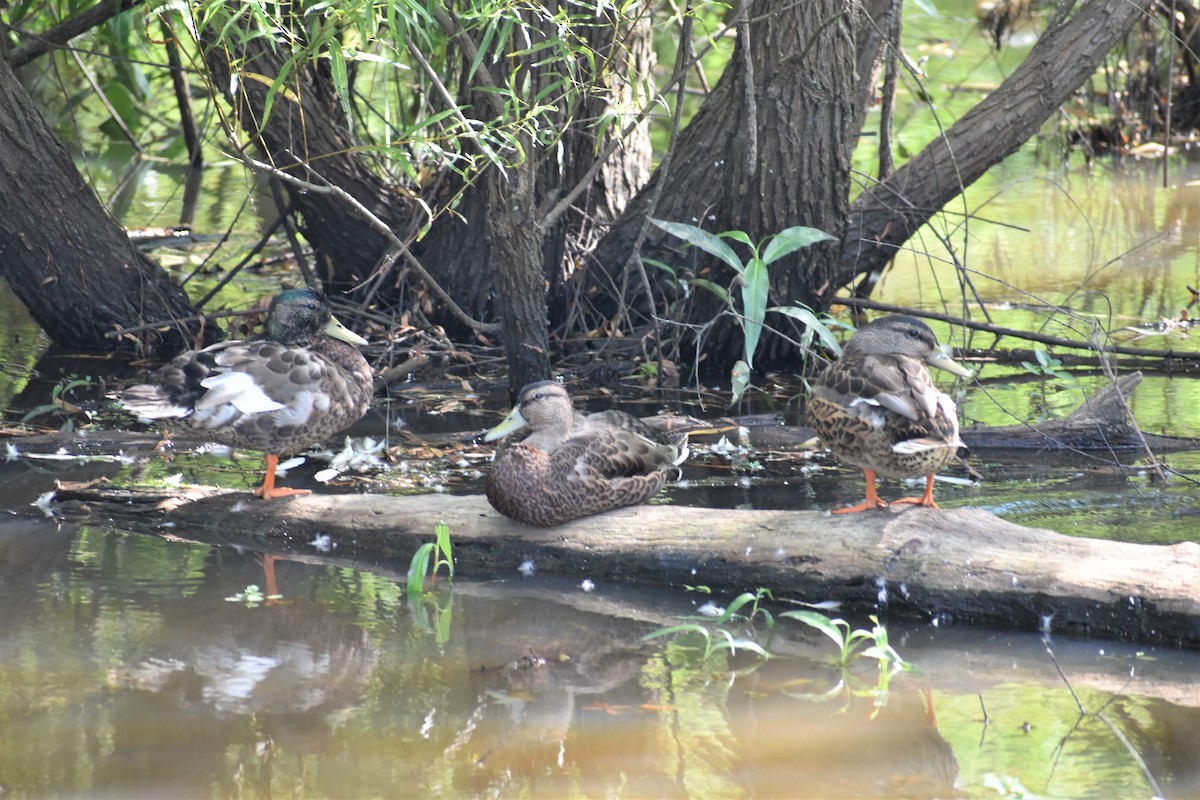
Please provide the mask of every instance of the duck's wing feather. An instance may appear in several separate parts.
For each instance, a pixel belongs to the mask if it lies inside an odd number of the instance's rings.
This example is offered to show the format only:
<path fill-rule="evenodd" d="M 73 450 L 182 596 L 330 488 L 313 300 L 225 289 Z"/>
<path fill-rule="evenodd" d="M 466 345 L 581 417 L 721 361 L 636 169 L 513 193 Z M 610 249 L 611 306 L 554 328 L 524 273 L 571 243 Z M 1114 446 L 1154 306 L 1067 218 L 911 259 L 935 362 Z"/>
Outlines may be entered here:
<path fill-rule="evenodd" d="M 928 370 L 921 361 L 906 356 L 894 355 L 868 355 L 855 359 L 843 359 L 835 363 L 823 373 L 816 393 L 828 399 L 841 399 L 848 406 L 855 402 L 879 405 L 913 422 L 931 422 L 937 414 L 940 393 L 930 378 Z"/>

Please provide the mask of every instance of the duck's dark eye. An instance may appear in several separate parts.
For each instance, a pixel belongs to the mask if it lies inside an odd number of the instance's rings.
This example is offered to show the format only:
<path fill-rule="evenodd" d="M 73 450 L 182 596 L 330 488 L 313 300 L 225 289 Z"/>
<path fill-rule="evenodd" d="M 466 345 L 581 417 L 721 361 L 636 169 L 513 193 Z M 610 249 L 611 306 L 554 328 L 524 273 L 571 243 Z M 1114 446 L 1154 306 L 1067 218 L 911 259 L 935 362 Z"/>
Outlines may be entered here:
<path fill-rule="evenodd" d="M 541 392 L 537 392 L 533 397 L 533 400 L 538 400 L 543 399 L 545 395 Z"/>
<path fill-rule="evenodd" d="M 907 333 L 908 337 L 916 339 L 921 338 L 921 333 L 918 329 L 914 328 L 910 328 Z"/>

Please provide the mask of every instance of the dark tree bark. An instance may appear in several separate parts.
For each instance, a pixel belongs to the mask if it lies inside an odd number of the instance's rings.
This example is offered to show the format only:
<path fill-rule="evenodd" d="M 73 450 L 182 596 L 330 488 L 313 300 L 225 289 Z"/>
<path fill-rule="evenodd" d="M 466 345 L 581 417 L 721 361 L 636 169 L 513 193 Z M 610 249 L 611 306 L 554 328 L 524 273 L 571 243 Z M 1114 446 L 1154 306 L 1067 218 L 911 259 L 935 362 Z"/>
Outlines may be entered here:
<path fill-rule="evenodd" d="M 81 178 L 67 151 L 47 126 L 6 62 L 0 62 L 0 274 L 53 341 L 66 347 L 108 352 L 128 343 L 104 334 L 135 324 L 193 316 L 195 312 L 183 290 L 171 282 L 166 272 L 131 244 L 123 229 L 111 218 Z M 168 324 L 145 335 L 147 344 L 157 355 L 170 355 L 196 342 L 199 325 Z"/>
<path fill-rule="evenodd" d="M 248 37 L 240 52 L 229 52 L 215 38 L 221 26 L 217 24 L 200 32 L 206 60 L 216 86 L 221 87 L 232 107 L 234 118 L 257 145 L 268 162 L 302 180 L 319 185 L 326 182 L 344 190 L 403 237 L 405 227 L 413 218 L 413 208 L 394 192 L 356 149 L 360 143 L 351 135 L 327 68 L 308 65 L 292 70 L 287 92 L 278 91 L 269 117 L 264 119 L 268 86 L 243 76 L 252 73 L 272 79 L 279 74 L 288 54 L 281 48 L 272 50 L 269 37 Z M 343 199 L 329 192 L 307 191 L 285 184 L 302 219 L 301 229 L 314 248 L 318 274 L 328 291 L 349 291 L 371 276 L 389 247 L 389 239 Z M 237 72 L 236 90 L 231 91 L 230 75 Z"/>
<path fill-rule="evenodd" d="M 56 48 L 64 45 L 72 39 L 104 23 L 123 12 L 141 4 L 144 0 L 100 0 L 96 5 L 83 10 L 19 46 L 5 55 L 10 66 L 15 69 L 25 65 Z"/>
<path fill-rule="evenodd" d="M 542 224 L 549 207 L 588 173 L 611 134 L 598 135 L 592 128 L 596 117 L 634 91 L 623 76 L 648 72 L 652 61 L 649 16 L 620 25 L 602 15 L 593 24 L 577 29 L 595 52 L 603 74 L 588 76 L 586 64 L 576 64 L 572 82 L 594 80 L 610 92 L 587 95 L 575 108 L 555 110 L 563 136 L 561 149 L 538 146 L 525 155 L 533 164 L 522 220 L 495 212 L 494 201 L 505 197 L 506 187 L 486 174 L 468 186 L 456 175 L 445 174 L 425 190 L 433 207 L 461 194 L 454 215 L 443 214 L 411 249 L 437 282 L 476 320 L 486 321 L 518 315 L 543 329 L 538 335 L 527 329 L 506 334 L 526 352 L 547 351 L 547 318 L 553 327 L 569 316 L 577 286 L 567 279 L 567 242 L 584 228 L 617 215 L 649 173 L 650 151 L 648 126 L 640 125 L 596 175 L 570 212 Z M 240 80 L 236 94 L 226 94 L 240 123 L 246 127 L 270 162 L 305 178 L 307 164 L 325 180 L 344 189 L 404 239 L 426 222 L 425 216 L 356 151 L 328 73 L 306 65 L 289 84 L 291 98 L 280 91 L 269 119 L 261 123 L 267 88 L 260 81 Z M 303 231 L 318 253 L 321 278 L 333 289 L 351 289 L 375 272 L 390 242 L 341 198 L 284 184 L 303 219 Z M 212 33 L 205 33 L 206 59 L 217 86 L 229 88 L 231 72 L 250 72 L 269 77 L 279 74 L 285 55 L 270 50 L 264 39 L 250 39 L 239 54 L 220 50 Z M 541 286 L 545 313 L 534 313 L 525 302 L 498 301 L 497 258 L 532 253 L 531 233 L 539 235 L 537 273 L 512 280 L 509 285 Z M 438 305 L 427 288 L 410 278 L 407 287 L 425 315 L 458 336 L 466 333 L 462 324 Z M 499 111 L 488 107 L 489 98 L 474 97 L 474 119 L 492 119 Z M 477 69 L 492 71 L 491 85 L 503 85 L 502 68 L 486 59 Z M 536 75 L 547 70 L 530 55 L 525 67 Z M 509 219 L 523 230 L 504 230 Z M 397 300 L 386 288 L 379 299 Z M 498 247 L 491 239 L 498 234 L 506 240 Z M 472 62 L 471 53 L 462 53 L 464 64 Z M 526 373 L 512 380 L 534 379 Z"/>
<path fill-rule="evenodd" d="M 863 116 L 854 101 L 862 96 L 856 76 L 856 14 L 846 14 L 844 3 L 828 0 L 799 4 L 781 4 L 760 0 L 749 5 L 750 24 L 740 29 L 733 59 L 703 106 L 680 136 L 669 175 L 657 174 L 597 248 L 597 260 L 611 264 L 624 263 L 638 234 L 657 180 L 666 182 L 654 213 L 659 218 L 696 224 L 712 232 L 740 229 L 756 240 L 794 225 L 808 225 L 840 236 L 849 207 L 850 159 Z M 772 265 L 772 304 L 821 303 L 832 296 L 831 271 L 837 251 L 836 243 L 824 243 L 800 251 Z M 723 364 L 741 356 L 741 330 L 731 323 L 713 334 L 705 347 Z M 755 362 L 757 366 L 791 360 L 790 347 L 777 337 L 764 336 Z M 669 252 L 679 241 L 657 233 L 643 249 L 666 261 L 687 268 L 687 261 Z M 699 293 L 688 320 L 696 323 L 715 316 L 722 310 L 715 298 Z M 731 270 L 700 262 L 694 269 L 719 284 L 731 283 Z M 879 46 L 865 41 L 860 49 Z"/>
<path fill-rule="evenodd" d="M 866 100 L 863 74 L 881 45 L 876 34 L 863 31 L 868 18 L 882 29 L 886 2 L 872 0 L 849 15 L 837 3 L 793 4 L 753 3 L 747 43 L 740 36 L 734 58 L 707 101 L 678 139 L 678 157 L 667 175 L 657 173 L 596 249 L 602 263 L 625 264 L 659 182 L 665 182 L 655 216 L 700 225 L 713 233 L 740 228 L 756 241 L 792 225 L 811 225 L 841 237 L 843 241 L 812 247 L 770 267 L 772 303 L 802 302 L 818 309 L 827 308 L 838 289 L 848 286 L 856 276 L 880 270 L 921 225 L 993 165 L 1018 148 L 1094 71 L 1099 63 L 1147 8 L 1147 1 L 1089 0 L 1076 9 L 1069 0 L 1021 67 L 1001 86 L 911 162 L 849 204 L 849 150 L 863 120 L 862 109 L 845 100 Z M 674 238 L 657 233 L 643 245 L 644 253 L 726 285 L 731 271 L 692 250 L 681 253 Z M 703 343 L 710 364 L 728 366 L 741 356 L 742 333 L 731 323 Z M 755 360 L 755 369 L 794 366 L 794 348 L 780 337 L 765 336 Z M 714 318 L 722 308 L 715 299 L 700 292 L 684 321 L 695 324 Z M 671 288 L 662 286 L 662 298 L 672 298 Z M 789 324 L 769 317 L 770 324 Z"/>

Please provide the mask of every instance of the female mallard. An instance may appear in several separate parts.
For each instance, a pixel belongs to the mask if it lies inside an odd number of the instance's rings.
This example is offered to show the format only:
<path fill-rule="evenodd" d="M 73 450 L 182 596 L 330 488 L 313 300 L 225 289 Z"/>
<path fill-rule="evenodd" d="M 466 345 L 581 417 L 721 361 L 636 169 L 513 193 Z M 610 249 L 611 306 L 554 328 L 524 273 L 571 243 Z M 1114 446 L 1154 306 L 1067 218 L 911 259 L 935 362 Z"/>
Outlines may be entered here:
<path fill-rule="evenodd" d="M 807 408 L 810 423 L 823 442 L 841 460 L 863 468 L 867 484 L 865 501 L 858 505 L 833 511 L 838 514 L 888 506 L 875 495 L 875 474 L 897 479 L 926 475 L 926 488 L 923 497 L 902 498 L 893 503 L 912 503 L 937 508 L 932 496 L 934 474 L 953 458 L 960 444 L 956 405 L 933 385 L 926 363 L 966 378 L 973 374 L 952 360 L 926 324 L 911 317 L 899 315 L 882 318 L 860 328 L 845 344 L 842 355 L 815 378 Z"/>
<path fill-rule="evenodd" d="M 366 340 L 344 327 L 331 313 L 328 301 L 319 289 L 307 288 L 284 291 L 270 303 L 264 335 L 250 339 L 229 341 L 179 355 L 155 374 L 153 382 L 130 387 L 119 395 L 124 408 L 145 419 L 170 420 L 172 425 L 227 445 L 264 451 L 267 455 L 265 480 L 255 494 L 264 499 L 306 493 L 310 490 L 276 488 L 274 482 L 279 456 L 309 447 L 363 417 L 373 395 L 372 374 L 369 365 L 354 345 L 366 345 Z"/>
<path fill-rule="evenodd" d="M 526 385 L 519 394 L 519 402 L 500 424 L 488 431 L 484 441 L 494 441 L 527 426 L 530 431 L 525 438 L 504 448 L 497 455 L 485 483 L 488 500 L 499 513 L 530 525 L 549 526 L 621 507 L 642 503 L 663 488 L 671 469 L 686 459 L 687 449 L 681 442 L 672 442 L 636 417 L 616 410 L 589 415 L 577 414 L 564 387 L 553 380 Z"/>

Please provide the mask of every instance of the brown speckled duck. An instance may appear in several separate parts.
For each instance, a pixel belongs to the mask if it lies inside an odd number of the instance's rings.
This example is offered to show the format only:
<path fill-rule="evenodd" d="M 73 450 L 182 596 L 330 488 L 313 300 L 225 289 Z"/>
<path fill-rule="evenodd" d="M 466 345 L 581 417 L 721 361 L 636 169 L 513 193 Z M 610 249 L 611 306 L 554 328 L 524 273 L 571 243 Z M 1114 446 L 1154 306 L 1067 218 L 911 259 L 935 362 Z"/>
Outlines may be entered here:
<path fill-rule="evenodd" d="M 811 427 L 840 460 L 863 468 L 866 480 L 866 499 L 858 505 L 833 511 L 840 514 L 888 506 L 875 492 L 875 475 L 896 479 L 926 476 L 925 495 L 892 501 L 938 508 L 933 499 L 934 474 L 952 460 L 960 444 L 956 404 L 933 385 L 926 363 L 967 378 L 973 374 L 952 360 L 926 324 L 909 316 L 897 315 L 879 319 L 860 328 L 845 344 L 842 355 L 815 378 L 807 408 Z"/>
<path fill-rule="evenodd" d="M 545 381 L 524 386 L 516 404 L 504 420 L 485 435 L 485 441 L 494 441 L 528 426 L 529 435 L 499 451 L 485 482 L 488 501 L 501 514 L 529 525 L 548 526 L 646 501 L 663 487 L 673 469 L 687 457 L 687 447 L 671 440 L 632 415 L 615 410 L 586 415 L 577 413 L 565 388 L 555 381 Z"/>
<path fill-rule="evenodd" d="M 310 492 L 274 486 L 275 472 L 281 454 L 291 454 L 317 443 L 363 417 L 374 393 L 370 367 L 356 347 L 368 342 L 334 319 L 326 296 L 316 288 L 286 290 L 274 298 L 269 308 L 264 335 L 250 339 L 222 342 L 198 351 L 185 352 L 161 368 L 150 383 L 130 387 L 119 395 L 123 408 L 144 419 L 168 421 L 171 428 L 186 430 L 226 445 L 264 451 L 267 455 L 264 482 L 255 494 L 265 499 Z"/>

